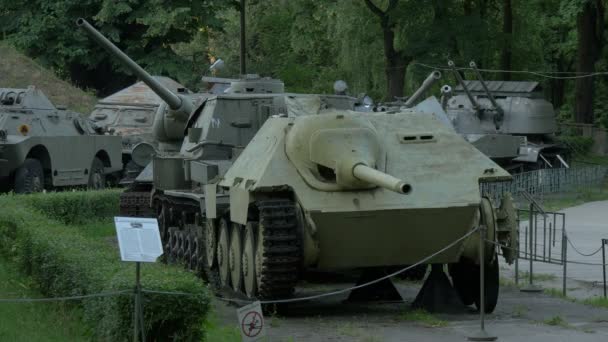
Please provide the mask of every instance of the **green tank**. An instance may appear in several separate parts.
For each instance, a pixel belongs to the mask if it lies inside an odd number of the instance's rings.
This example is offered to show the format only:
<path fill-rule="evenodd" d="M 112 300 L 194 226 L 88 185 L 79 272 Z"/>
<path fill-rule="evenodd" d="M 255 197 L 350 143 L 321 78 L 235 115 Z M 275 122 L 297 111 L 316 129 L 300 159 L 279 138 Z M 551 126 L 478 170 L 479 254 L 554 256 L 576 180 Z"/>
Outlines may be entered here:
<path fill-rule="evenodd" d="M 481 196 L 479 183 L 511 179 L 510 175 L 433 115 L 410 109 L 374 113 L 354 112 L 356 100 L 347 96 L 279 93 L 252 93 L 243 92 L 209 96 L 203 100 L 171 93 L 175 100 L 167 117 L 184 118 L 183 140 L 178 154 L 155 154 L 150 174 L 153 184 L 151 206 L 156 210 L 167 260 L 183 264 L 216 286 L 252 299 L 281 299 L 293 296 L 296 286 L 310 271 L 377 270 L 411 265 L 440 250 L 481 225 L 488 227 L 488 241 L 485 245 L 487 302 L 484 310 L 493 311 L 498 297 L 498 264 L 497 245 L 504 246 L 503 255 L 509 264 L 515 259 L 510 249 L 517 246 L 516 214 L 510 197 L 504 197 L 498 208 Z M 479 304 L 479 233 L 473 233 L 453 247 L 427 261 L 435 266 L 432 272 L 443 272 L 441 265 L 448 264 L 453 285 L 464 304 Z M 145 72 L 82 19 L 78 22 L 100 43 L 148 82 Z"/>
<path fill-rule="evenodd" d="M 113 176 L 122 169 L 121 154 L 121 137 L 105 135 L 93 124 L 76 113 L 62 108 L 55 107 L 41 91 L 32 86 L 26 89 L 0 88 L 0 183 L 5 191 L 12 190 L 17 193 L 30 193 L 44 190 L 69 186 L 85 186 L 96 189 L 105 187 L 107 176 Z"/>
<path fill-rule="evenodd" d="M 151 160 L 151 155 L 165 146 L 159 146 L 160 142 L 155 139 L 154 130 L 155 117 L 162 117 L 168 108 L 165 102 L 158 96 L 143 82 L 138 82 L 98 101 L 89 117 L 98 126 L 105 130 L 122 137 L 122 161 L 125 166 L 121 181 L 123 185 L 131 184 L 135 178 Z M 188 93 L 189 91 L 182 85 L 168 77 L 154 76 L 154 79 L 175 93 Z"/>

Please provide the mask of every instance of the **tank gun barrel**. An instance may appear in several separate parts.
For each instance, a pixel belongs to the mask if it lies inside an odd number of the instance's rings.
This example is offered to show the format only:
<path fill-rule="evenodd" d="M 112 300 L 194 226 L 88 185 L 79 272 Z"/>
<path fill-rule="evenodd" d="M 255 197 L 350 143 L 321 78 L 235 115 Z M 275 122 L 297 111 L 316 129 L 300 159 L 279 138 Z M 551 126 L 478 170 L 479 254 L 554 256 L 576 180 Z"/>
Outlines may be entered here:
<path fill-rule="evenodd" d="M 480 108 L 479 105 L 470 92 L 460 74 L 456 69 L 454 62 L 450 60 L 449 62 L 448 60 L 448 65 L 452 70 L 454 75 L 458 82 L 462 87 L 472 105 L 473 109 L 478 113 Z"/>
<path fill-rule="evenodd" d="M 409 97 L 404 106 L 408 108 L 412 107 L 415 102 L 438 80 L 442 77 L 441 72 L 436 70 L 431 72 L 427 78 L 423 82 L 421 86 Z"/>
<path fill-rule="evenodd" d="M 498 114 L 498 116 L 496 119 L 497 122 L 501 121 L 504 115 L 504 113 L 503 109 L 499 106 L 494 97 L 488 88 L 486 83 L 481 74 L 474 61 L 470 61 L 470 67 L 475 71 L 476 75 L 480 82 L 492 105 Z"/>
<path fill-rule="evenodd" d="M 411 192 L 411 186 L 407 183 L 402 180 L 367 166 L 361 163 L 354 166 L 352 171 L 354 177 L 362 181 L 382 187 L 395 192 L 403 194 L 407 194 Z"/>
<path fill-rule="evenodd" d="M 82 28 L 99 44 L 116 57 L 143 81 L 153 91 L 164 101 L 165 101 L 172 110 L 181 113 L 187 117 L 193 109 L 193 107 L 190 101 L 182 96 L 174 93 L 168 89 L 155 79 L 139 65 L 124 53 L 82 17 L 77 20 L 77 25 Z"/>

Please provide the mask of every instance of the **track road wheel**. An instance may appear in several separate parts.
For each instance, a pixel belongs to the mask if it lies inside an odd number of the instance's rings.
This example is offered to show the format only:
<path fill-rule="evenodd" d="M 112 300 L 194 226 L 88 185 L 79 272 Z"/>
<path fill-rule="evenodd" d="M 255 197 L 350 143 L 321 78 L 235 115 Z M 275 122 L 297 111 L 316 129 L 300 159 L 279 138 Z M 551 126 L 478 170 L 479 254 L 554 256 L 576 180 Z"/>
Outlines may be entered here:
<path fill-rule="evenodd" d="M 449 264 L 448 268 L 449 274 L 452 280 L 453 286 L 462 301 L 464 305 L 470 305 L 474 303 L 477 294 L 479 290 L 479 281 L 478 266 L 471 263 L 460 262 L 453 264 Z"/>
<path fill-rule="evenodd" d="M 217 246 L 217 259 L 219 271 L 220 279 L 220 285 L 228 287 L 230 286 L 229 257 L 229 240 L 230 242 L 229 225 L 225 219 L 221 219 L 219 226 L 219 238 Z"/>
<path fill-rule="evenodd" d="M 231 232 L 230 236 L 229 257 L 228 261 L 229 261 L 230 276 L 233 290 L 240 292 L 242 288 L 242 249 L 242 229 L 240 225 L 233 223 Z"/>
<path fill-rule="evenodd" d="M 190 232 L 186 231 L 184 231 L 183 233 L 182 231 L 183 239 L 183 248 L 184 254 L 183 259 L 184 267 L 189 270 L 191 251 L 192 253 L 192 238 Z"/>
<path fill-rule="evenodd" d="M 176 233 L 177 236 L 176 257 L 178 263 L 184 263 L 185 249 L 184 233 L 178 230 Z"/>
<path fill-rule="evenodd" d="M 28 158 L 24 162 L 17 170 L 15 174 L 14 189 L 15 193 L 22 194 L 27 194 L 41 192 L 44 188 L 44 175 L 43 168 L 40 162 L 35 159 Z"/>
<path fill-rule="evenodd" d="M 249 222 L 246 227 L 245 235 L 243 245 L 242 262 L 244 291 L 249 298 L 255 298 L 257 295 L 257 283 L 255 266 L 256 248 L 256 233 L 255 231 L 256 223 Z"/>
<path fill-rule="evenodd" d="M 210 269 L 214 267 L 216 263 L 217 245 L 217 236 L 218 236 L 216 224 L 215 225 L 216 220 L 208 219 L 205 223 L 204 233 L 205 235 L 205 245 L 206 261 L 207 265 L 206 266 Z"/>
<path fill-rule="evenodd" d="M 105 188 L 105 184 L 106 180 L 105 179 L 104 164 L 99 158 L 95 157 L 93 160 L 89 173 L 88 188 L 91 190 L 100 190 Z"/>
<path fill-rule="evenodd" d="M 192 236 L 191 247 L 191 251 L 189 261 L 189 266 L 188 264 L 189 269 L 198 273 L 200 272 L 199 262 L 200 258 L 200 243 L 199 238 L 194 236 L 193 238 Z"/>
<path fill-rule="evenodd" d="M 492 262 L 485 265 L 484 273 L 485 291 L 485 313 L 492 313 L 494 310 L 497 304 L 499 292 L 499 268 L 498 259 L 495 255 Z M 481 304 L 480 305 L 479 286 L 479 268 L 477 265 L 477 270 L 476 277 L 477 281 L 475 301 L 475 305 L 479 311 Z"/>
<path fill-rule="evenodd" d="M 165 249 L 168 257 L 167 263 L 175 263 L 176 259 L 176 255 L 175 253 L 176 249 L 175 247 L 177 243 L 177 238 L 175 232 L 177 228 L 175 227 L 169 227 L 168 230 L 168 235 Z"/>

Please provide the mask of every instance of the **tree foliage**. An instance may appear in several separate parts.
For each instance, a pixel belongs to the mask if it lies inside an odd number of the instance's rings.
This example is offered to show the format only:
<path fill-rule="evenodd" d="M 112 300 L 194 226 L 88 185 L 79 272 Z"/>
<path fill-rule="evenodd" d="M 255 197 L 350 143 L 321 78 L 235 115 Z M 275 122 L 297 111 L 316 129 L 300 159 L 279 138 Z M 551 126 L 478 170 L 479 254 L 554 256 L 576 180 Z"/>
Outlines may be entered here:
<path fill-rule="evenodd" d="M 410 95 L 431 70 L 419 64 L 447 66 L 447 60 L 454 60 L 458 66 L 467 66 L 472 59 L 482 68 L 566 72 L 583 71 L 580 66 L 583 38 L 590 36 L 579 33 L 580 19 L 588 8 L 594 16 L 593 46 L 594 57 L 586 65 L 586 70 L 608 70 L 607 49 L 602 49 L 607 39 L 605 0 L 275 0 L 247 0 L 247 55 L 248 72 L 282 79 L 291 92 L 331 92 L 333 82 L 339 78 L 348 82 L 352 95 L 365 92 L 378 99 Z M 82 16 L 90 20 L 137 61 L 155 73 L 168 75 L 193 86 L 215 57 L 225 59 L 227 67 L 218 75 L 233 76 L 239 74 L 239 1 L 219 0 L 190 1 L 184 0 L 31 0 L 0 0 L 0 17 L 5 35 L 25 52 L 80 83 L 100 89 L 130 81 L 129 72 L 97 47 L 72 24 L 76 17 Z M 535 80 L 542 83 L 550 100 L 559 108 L 562 118 L 573 118 L 579 104 L 584 102 L 593 109 L 587 121 L 608 122 L 607 80 L 605 76 L 591 79 L 592 87 L 585 90 L 572 79 L 543 78 L 528 74 L 497 72 L 483 75 L 487 79 Z M 455 82 L 450 72 L 444 72 L 443 82 L 451 84 Z M 589 96 L 576 100 L 575 87 Z M 465 72 L 465 78 L 474 76 Z"/>
<path fill-rule="evenodd" d="M 219 26 L 221 22 L 215 17 L 215 12 L 224 6 L 225 1 L 217 0 L 196 1 L 192 0 L 61 0 L 57 1 L 39 0 L 0 0 L 0 8 L 3 8 L 2 18 L 4 31 L 12 42 L 30 56 L 38 59 L 61 74 L 84 86 L 94 87 L 105 93 L 133 80 L 131 73 L 88 38 L 75 24 L 77 18 L 82 17 L 88 20 L 136 61 L 154 74 L 169 75 L 187 83 L 192 82 L 195 77 L 193 71 L 200 72 L 202 67 L 193 66 L 191 57 L 178 54 L 173 48 L 173 44 L 190 42 L 199 31 L 207 27 Z"/>

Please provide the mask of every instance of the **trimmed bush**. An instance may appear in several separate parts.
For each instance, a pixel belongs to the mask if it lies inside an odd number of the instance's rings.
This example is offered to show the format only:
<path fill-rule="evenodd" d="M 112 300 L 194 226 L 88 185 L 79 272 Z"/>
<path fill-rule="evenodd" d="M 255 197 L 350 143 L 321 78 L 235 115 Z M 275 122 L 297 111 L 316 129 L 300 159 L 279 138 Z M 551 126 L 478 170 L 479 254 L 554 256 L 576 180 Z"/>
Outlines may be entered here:
<path fill-rule="evenodd" d="M 42 194 L 35 194 L 22 198 L 23 201 L 43 214 L 48 217 L 69 225 L 77 225 L 105 219 L 111 220 L 114 216 L 118 215 L 119 201 L 119 197 L 121 190 L 115 190 L 93 191 L 57 192 Z"/>
<path fill-rule="evenodd" d="M 117 203 L 118 193 L 109 191 L 98 194 L 96 192 L 51 194 L 46 204 L 44 198 L 49 195 L 26 196 L 8 195 L 0 197 L 0 250 L 17 260 L 23 270 L 39 284 L 41 292 L 49 297 L 91 294 L 110 291 L 133 290 L 135 278 L 135 267 L 133 263 L 121 262 L 116 246 L 105 239 L 88 238 L 82 227 L 66 226 L 63 222 L 83 223 L 101 219 L 99 215 L 82 216 L 71 208 L 62 208 L 62 205 L 77 206 L 85 213 L 92 213 L 92 208 L 105 215 L 113 209 L 97 201 L 107 201 L 112 195 L 117 198 L 112 202 Z M 210 306 L 210 292 L 202 281 L 182 268 L 159 264 L 142 264 L 142 287 L 147 290 L 170 292 L 183 292 L 191 295 L 144 294 L 144 310 L 147 335 L 156 340 L 200 340 L 204 337 L 203 324 Z M 96 339 L 108 341 L 126 341 L 132 339 L 133 296 L 128 294 L 115 296 L 81 300 L 85 320 L 90 326 Z M 42 213 L 61 221 L 49 218 Z"/>

